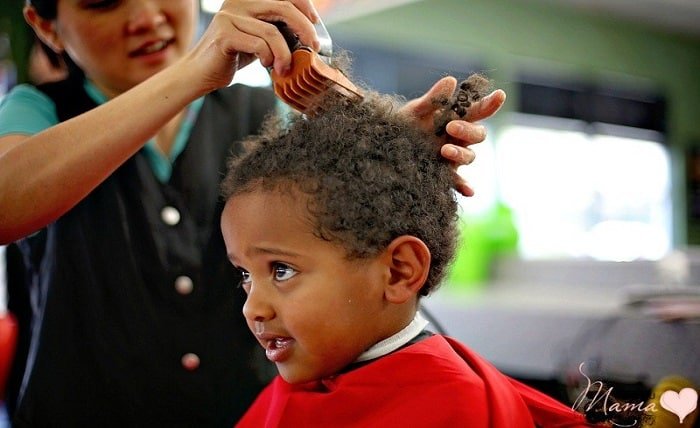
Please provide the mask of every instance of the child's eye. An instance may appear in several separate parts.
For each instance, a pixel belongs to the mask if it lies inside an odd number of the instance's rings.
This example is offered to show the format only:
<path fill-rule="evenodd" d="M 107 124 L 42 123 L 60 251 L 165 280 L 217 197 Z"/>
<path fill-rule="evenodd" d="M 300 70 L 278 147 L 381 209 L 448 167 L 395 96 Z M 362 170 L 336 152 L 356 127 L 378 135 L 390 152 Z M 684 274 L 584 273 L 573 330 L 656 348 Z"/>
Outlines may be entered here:
<path fill-rule="evenodd" d="M 239 271 L 241 275 L 241 279 L 239 285 L 240 287 L 244 287 L 250 284 L 252 280 L 251 277 L 250 273 L 244 269 L 240 268 L 238 268 Z"/>
<path fill-rule="evenodd" d="M 273 265 L 274 277 L 275 281 L 285 281 L 290 279 L 296 275 L 297 271 L 291 267 L 285 264 L 281 263 L 276 263 Z"/>

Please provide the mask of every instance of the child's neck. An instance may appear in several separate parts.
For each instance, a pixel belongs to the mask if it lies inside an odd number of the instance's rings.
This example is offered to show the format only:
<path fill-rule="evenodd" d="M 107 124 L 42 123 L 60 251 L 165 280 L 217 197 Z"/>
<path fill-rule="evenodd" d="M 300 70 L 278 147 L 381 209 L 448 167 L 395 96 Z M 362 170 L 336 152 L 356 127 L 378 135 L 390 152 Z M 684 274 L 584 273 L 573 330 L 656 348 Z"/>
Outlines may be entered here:
<path fill-rule="evenodd" d="M 377 343 L 361 354 L 355 361 L 356 363 L 375 359 L 388 354 L 398 349 L 410 341 L 421 333 L 428 323 L 422 316 L 417 310 L 412 321 L 400 331 L 389 337 Z"/>

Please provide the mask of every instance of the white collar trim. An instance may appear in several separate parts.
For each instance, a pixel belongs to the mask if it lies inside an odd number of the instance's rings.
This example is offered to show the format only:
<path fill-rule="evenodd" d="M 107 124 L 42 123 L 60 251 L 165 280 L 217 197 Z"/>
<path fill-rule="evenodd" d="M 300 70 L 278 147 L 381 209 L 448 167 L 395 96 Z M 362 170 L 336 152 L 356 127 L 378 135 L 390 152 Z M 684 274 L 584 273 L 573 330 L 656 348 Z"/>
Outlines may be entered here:
<path fill-rule="evenodd" d="M 361 354 L 354 362 L 361 362 L 371 360 L 383 356 L 392 352 L 404 345 L 420 334 L 429 322 L 423 318 L 419 311 L 416 312 L 414 319 L 404 328 L 395 334 L 377 343 Z"/>

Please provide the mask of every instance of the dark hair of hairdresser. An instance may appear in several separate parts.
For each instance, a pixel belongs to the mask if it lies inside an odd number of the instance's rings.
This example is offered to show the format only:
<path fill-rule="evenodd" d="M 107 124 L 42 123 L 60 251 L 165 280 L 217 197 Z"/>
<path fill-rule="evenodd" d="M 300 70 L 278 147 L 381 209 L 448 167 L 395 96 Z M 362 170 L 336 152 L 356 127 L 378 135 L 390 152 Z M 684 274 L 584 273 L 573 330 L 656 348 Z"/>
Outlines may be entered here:
<path fill-rule="evenodd" d="M 83 72 L 72 60 L 66 53 L 59 54 L 55 52 L 48 46 L 40 40 L 38 40 L 39 45 L 46 55 L 49 61 L 54 67 L 59 67 L 62 63 L 67 67 L 68 71 L 71 76 L 82 76 Z M 27 0 L 25 4 L 33 6 L 39 16 L 45 19 L 52 20 L 57 19 L 57 4 L 58 0 Z"/>
<path fill-rule="evenodd" d="M 57 16 L 57 0 L 27 0 L 26 3 L 34 7 L 39 15 L 40 16 L 45 19 L 55 19 Z"/>

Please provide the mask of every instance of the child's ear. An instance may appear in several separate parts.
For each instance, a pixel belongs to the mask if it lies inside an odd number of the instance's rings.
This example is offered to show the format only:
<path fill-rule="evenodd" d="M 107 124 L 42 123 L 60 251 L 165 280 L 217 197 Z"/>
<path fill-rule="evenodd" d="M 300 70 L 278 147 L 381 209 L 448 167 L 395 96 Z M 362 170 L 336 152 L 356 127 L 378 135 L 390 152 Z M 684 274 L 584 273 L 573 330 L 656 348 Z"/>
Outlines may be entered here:
<path fill-rule="evenodd" d="M 431 254 L 424 242 L 416 237 L 408 235 L 402 235 L 391 242 L 384 253 L 385 258 L 390 274 L 385 285 L 385 297 L 389 302 L 400 304 L 416 297 L 419 291 L 427 279 L 430 267 Z"/>
<path fill-rule="evenodd" d="M 55 20 L 49 20 L 41 17 L 33 6 L 25 6 L 23 10 L 23 14 L 26 22 L 33 28 L 36 34 L 42 42 L 48 46 L 55 52 L 59 54 L 63 53 L 64 49 L 61 39 L 56 31 Z"/>

